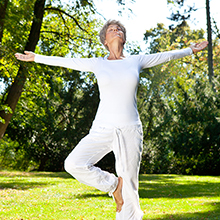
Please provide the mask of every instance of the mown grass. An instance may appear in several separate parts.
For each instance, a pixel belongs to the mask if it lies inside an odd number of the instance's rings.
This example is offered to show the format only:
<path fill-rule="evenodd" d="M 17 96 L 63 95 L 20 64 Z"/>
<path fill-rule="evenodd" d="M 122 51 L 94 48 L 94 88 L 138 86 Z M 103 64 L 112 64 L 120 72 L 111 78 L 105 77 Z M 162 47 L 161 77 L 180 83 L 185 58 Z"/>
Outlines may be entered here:
<path fill-rule="evenodd" d="M 68 220 L 72 219 L 77 220 L 108 220 L 115 219 L 115 205 L 112 199 L 105 193 L 99 191 L 92 187 L 86 186 L 80 183 L 65 173 L 23 172 L 0 172 L 0 219 L 10 220 L 8 219 L 19 220 L 37 219 L 46 220 Z M 164 219 L 220 219 L 220 177 L 200 176 L 164 175 L 140 175 L 140 201 L 141 207 L 144 212 L 144 220 Z"/>

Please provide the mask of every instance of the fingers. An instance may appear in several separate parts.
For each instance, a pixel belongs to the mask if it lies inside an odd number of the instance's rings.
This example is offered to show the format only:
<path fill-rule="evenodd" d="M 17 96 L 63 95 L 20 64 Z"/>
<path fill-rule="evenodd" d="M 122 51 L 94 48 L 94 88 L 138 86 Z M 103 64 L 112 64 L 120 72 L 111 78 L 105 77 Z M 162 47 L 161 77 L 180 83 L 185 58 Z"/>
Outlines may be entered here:
<path fill-rule="evenodd" d="M 25 61 L 26 61 L 26 57 L 24 56 L 27 56 L 19 53 L 16 53 L 15 56 L 18 60 Z"/>
<path fill-rule="evenodd" d="M 208 41 L 204 41 L 200 43 L 196 43 L 190 46 L 193 51 L 193 53 L 196 53 L 206 48 L 208 44 Z"/>
<path fill-rule="evenodd" d="M 21 60 L 23 55 L 24 54 L 18 53 L 16 53 L 15 56 L 17 59 Z"/>
<path fill-rule="evenodd" d="M 204 41 L 200 44 L 206 45 L 206 46 L 210 43 L 208 41 Z"/>
<path fill-rule="evenodd" d="M 203 49 L 207 47 L 208 45 L 208 41 L 203 41 L 201 44 L 201 46 Z"/>
<path fill-rule="evenodd" d="M 33 52 L 28 51 L 24 51 L 25 54 L 28 55 L 32 53 Z"/>
<path fill-rule="evenodd" d="M 19 53 L 16 53 L 15 56 L 18 57 L 22 54 Z"/>
<path fill-rule="evenodd" d="M 23 61 L 28 61 L 26 62 L 30 61 L 34 61 L 35 55 L 33 52 L 28 51 L 24 51 L 24 54 L 18 53 L 15 54 L 15 56 L 18 60 Z"/>
<path fill-rule="evenodd" d="M 204 41 L 199 44 L 198 45 L 199 48 L 203 49 L 207 47 L 208 43 L 208 41 Z"/>

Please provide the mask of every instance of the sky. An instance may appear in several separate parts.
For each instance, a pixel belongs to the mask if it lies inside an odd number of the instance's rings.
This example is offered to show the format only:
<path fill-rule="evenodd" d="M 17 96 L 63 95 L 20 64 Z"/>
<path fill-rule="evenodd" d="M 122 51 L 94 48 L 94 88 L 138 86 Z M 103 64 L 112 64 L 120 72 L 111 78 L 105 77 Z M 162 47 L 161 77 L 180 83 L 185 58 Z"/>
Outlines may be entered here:
<path fill-rule="evenodd" d="M 141 48 L 146 46 L 143 41 L 145 31 L 157 26 L 157 23 L 164 23 L 168 27 L 172 22 L 166 17 L 170 17 L 171 13 L 167 4 L 167 0 L 135 0 L 135 2 L 129 5 L 133 12 L 133 16 L 130 12 L 130 16 L 124 12 L 122 16 L 118 16 L 118 11 L 119 7 L 116 2 L 116 0 L 94 0 L 98 11 L 107 19 L 113 19 L 120 20 L 125 26 L 127 30 L 127 41 L 137 41 L 141 44 Z M 190 18 L 189 24 L 192 29 L 202 28 L 206 31 L 206 15 L 205 0 L 185 0 L 186 4 L 191 6 L 195 4 L 195 8 L 198 8 L 198 10 L 192 13 Z M 220 0 L 210 0 L 210 7 L 211 15 L 215 20 L 220 27 L 220 19 L 219 6 Z"/>

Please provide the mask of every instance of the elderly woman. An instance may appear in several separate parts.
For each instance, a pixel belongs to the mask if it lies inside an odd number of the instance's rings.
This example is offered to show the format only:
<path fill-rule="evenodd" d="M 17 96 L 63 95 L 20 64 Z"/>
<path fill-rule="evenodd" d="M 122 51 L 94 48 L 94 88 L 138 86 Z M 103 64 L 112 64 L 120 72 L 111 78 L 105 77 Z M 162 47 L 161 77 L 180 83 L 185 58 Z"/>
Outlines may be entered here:
<path fill-rule="evenodd" d="M 100 33 L 100 40 L 110 53 L 107 57 L 91 58 L 71 58 L 51 57 L 35 54 L 31 52 L 25 52 L 25 54 L 16 54 L 17 59 L 24 61 L 32 61 L 49 65 L 60 66 L 81 71 L 89 71 L 94 72 L 98 82 L 100 97 L 100 102 L 97 113 L 92 126 L 88 135 L 84 137 L 69 155 L 65 161 L 65 170 L 82 183 L 92 186 L 113 196 L 117 207 L 116 219 L 121 220 L 140 220 L 143 216 L 139 203 L 138 186 L 138 176 L 141 158 L 142 148 L 142 126 L 137 109 L 136 94 L 137 88 L 139 81 L 139 74 L 142 69 L 147 68 L 175 59 L 181 58 L 204 49 L 209 44 L 205 41 L 199 44 L 194 44 L 189 48 L 167 52 L 149 55 L 138 55 L 124 56 L 123 51 L 124 45 L 126 41 L 126 29 L 119 21 L 109 20 L 103 27 Z M 113 174 L 102 170 L 94 165 L 110 151 L 113 151 L 115 156 L 117 177 Z"/>

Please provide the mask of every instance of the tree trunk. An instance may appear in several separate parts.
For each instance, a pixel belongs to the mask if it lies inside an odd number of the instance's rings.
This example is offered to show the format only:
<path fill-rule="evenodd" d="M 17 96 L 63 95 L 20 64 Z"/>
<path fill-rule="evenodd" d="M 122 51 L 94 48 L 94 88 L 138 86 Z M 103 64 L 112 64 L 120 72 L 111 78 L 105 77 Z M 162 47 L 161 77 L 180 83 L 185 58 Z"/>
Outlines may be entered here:
<path fill-rule="evenodd" d="M 39 169 L 38 167 L 37 171 L 45 171 L 45 167 L 46 163 L 48 160 L 49 159 L 45 156 L 46 157 L 41 157 L 40 162 Z"/>
<path fill-rule="evenodd" d="M 214 75 L 213 66 L 213 59 L 212 42 L 212 30 L 211 26 L 210 11 L 210 3 L 209 5 L 210 1 L 208 0 L 206 0 L 206 9 L 207 25 L 207 32 L 209 45 L 208 43 L 208 65 L 209 77 L 209 81 L 212 85 L 213 84 L 213 80 L 212 79 Z"/>
<path fill-rule="evenodd" d="M 40 31 L 42 23 L 44 11 L 45 0 L 36 0 L 34 8 L 34 15 L 32 24 L 31 29 L 28 40 L 25 47 L 25 50 L 32 51 L 34 51 L 40 36 Z M 21 65 L 19 69 L 16 77 L 13 83 L 10 88 L 6 99 L 4 103 L 2 104 L 8 105 L 12 110 L 13 113 L 15 109 L 18 101 L 20 97 L 26 80 L 27 74 L 25 71 L 25 68 Z M 0 111 L 0 115 L 5 121 L 5 123 L 0 123 L 0 140 L 1 140 L 11 119 L 12 115 L 11 113 L 6 114 L 4 111 Z"/>
<path fill-rule="evenodd" d="M 0 44 L 2 41 L 4 26 L 4 21 L 6 13 L 6 11 L 9 0 L 1 0 L 0 5 Z"/>

